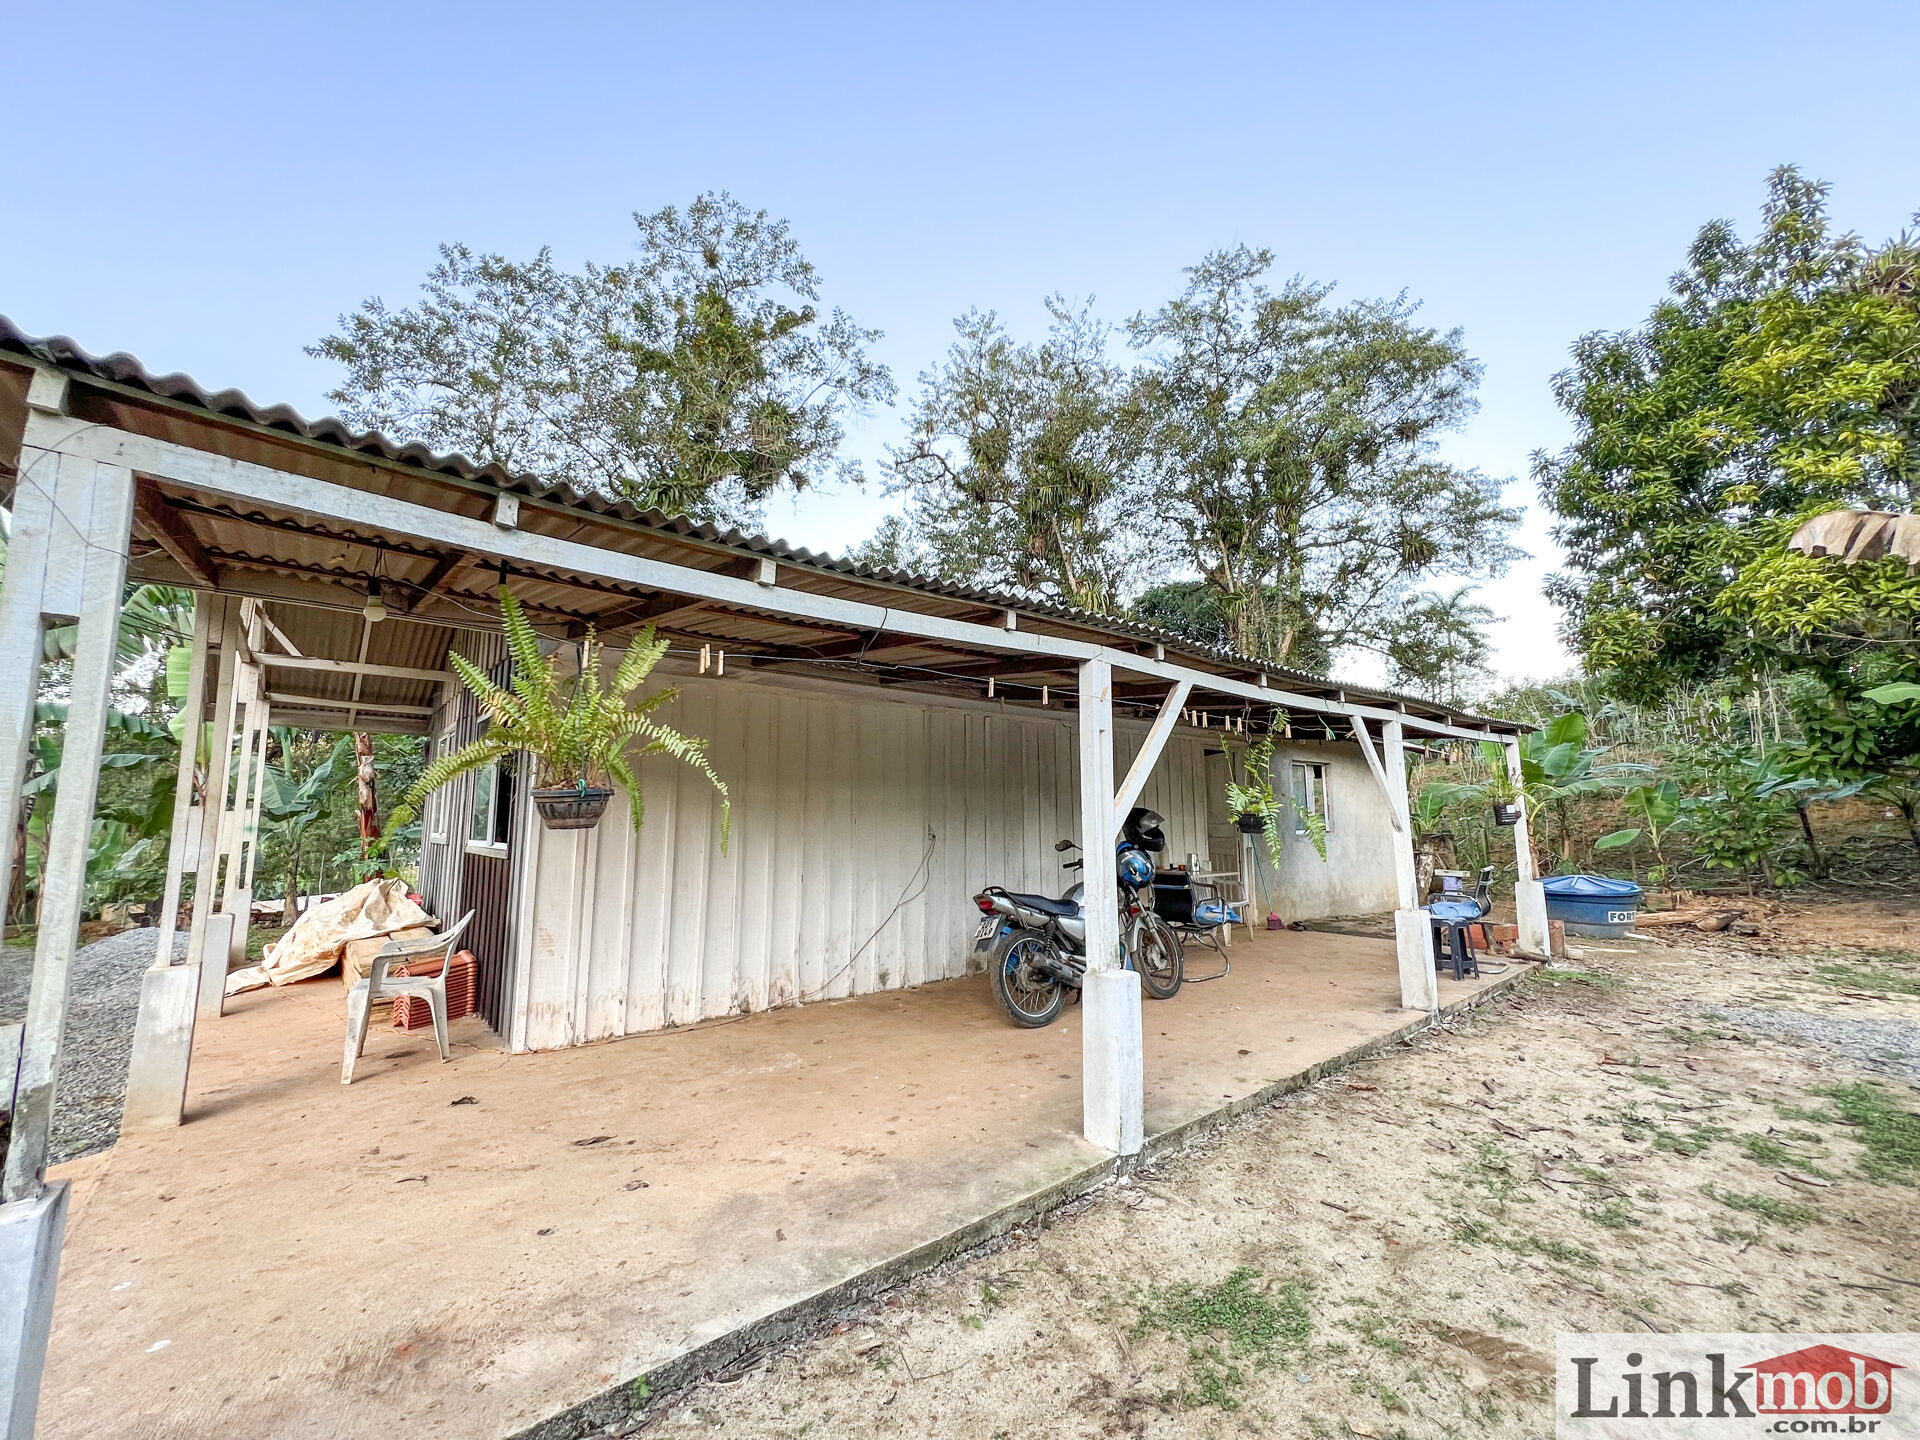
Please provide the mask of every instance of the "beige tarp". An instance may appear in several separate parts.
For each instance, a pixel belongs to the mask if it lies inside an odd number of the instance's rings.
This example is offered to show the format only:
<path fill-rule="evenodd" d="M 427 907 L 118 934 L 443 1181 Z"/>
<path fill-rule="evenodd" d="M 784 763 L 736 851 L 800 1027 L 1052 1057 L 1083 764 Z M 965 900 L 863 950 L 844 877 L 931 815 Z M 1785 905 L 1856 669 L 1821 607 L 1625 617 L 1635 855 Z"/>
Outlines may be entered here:
<path fill-rule="evenodd" d="M 368 881 L 330 900 L 310 907 L 278 941 L 266 949 L 263 965 L 229 975 L 227 993 L 265 983 L 280 986 L 321 974 L 339 962 L 348 942 L 381 936 L 419 926 L 437 926 L 436 920 L 408 898 L 405 881 L 397 879 Z"/>

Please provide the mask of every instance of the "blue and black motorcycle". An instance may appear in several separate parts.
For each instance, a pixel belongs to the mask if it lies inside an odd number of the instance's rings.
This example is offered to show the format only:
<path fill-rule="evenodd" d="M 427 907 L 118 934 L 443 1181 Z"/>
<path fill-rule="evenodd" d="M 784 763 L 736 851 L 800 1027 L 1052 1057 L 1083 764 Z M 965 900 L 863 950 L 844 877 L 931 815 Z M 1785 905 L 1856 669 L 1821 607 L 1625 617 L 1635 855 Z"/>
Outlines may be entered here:
<path fill-rule="evenodd" d="M 983 917 L 973 949 L 990 973 L 995 993 L 1016 1024 L 1033 1029 L 1051 1023 L 1081 984 L 1086 967 L 1083 886 L 1076 884 L 1058 899 L 991 886 L 973 898 Z M 1143 989 L 1151 998 L 1168 999 L 1180 989 L 1184 976 L 1183 945 L 1177 933 L 1153 909 L 1154 855 L 1165 849 L 1162 816 L 1144 807 L 1135 807 L 1129 814 L 1116 850 L 1123 963 L 1140 974 Z M 1061 854 L 1079 847 L 1071 840 L 1060 840 L 1054 849 Z M 1084 861 L 1075 859 L 1062 866 L 1070 870 L 1082 869 Z"/>

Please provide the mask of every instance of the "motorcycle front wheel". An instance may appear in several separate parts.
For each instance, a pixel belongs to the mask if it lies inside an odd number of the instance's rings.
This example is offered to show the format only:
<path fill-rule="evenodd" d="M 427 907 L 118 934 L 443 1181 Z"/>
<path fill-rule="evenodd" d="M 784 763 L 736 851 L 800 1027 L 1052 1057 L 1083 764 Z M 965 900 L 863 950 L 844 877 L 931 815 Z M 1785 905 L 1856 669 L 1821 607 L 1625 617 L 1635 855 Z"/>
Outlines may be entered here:
<path fill-rule="evenodd" d="M 1133 932 L 1132 958 L 1141 978 L 1142 987 L 1151 998 L 1167 1000 L 1179 991 L 1184 979 L 1183 948 L 1178 936 L 1167 922 L 1155 913 L 1147 912 L 1139 917 Z"/>
<path fill-rule="evenodd" d="M 991 969 L 994 993 L 1015 1023 L 1026 1028 L 1040 1028 L 1052 1023 L 1065 1005 L 1068 987 L 1048 972 L 1044 963 L 1053 953 L 1044 937 L 1029 934 L 1020 937 L 1005 949 Z"/>

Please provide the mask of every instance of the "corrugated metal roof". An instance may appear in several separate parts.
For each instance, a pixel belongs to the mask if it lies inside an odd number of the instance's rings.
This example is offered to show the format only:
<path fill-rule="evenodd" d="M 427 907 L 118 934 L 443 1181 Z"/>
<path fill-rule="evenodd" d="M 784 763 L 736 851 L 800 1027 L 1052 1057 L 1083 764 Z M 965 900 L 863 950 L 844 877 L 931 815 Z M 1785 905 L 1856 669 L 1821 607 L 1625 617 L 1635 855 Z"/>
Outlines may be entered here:
<path fill-rule="evenodd" d="M 981 589 L 943 579 L 859 564 L 773 538 L 638 507 L 630 502 L 455 455 L 441 455 L 416 442 L 400 443 L 377 433 L 355 431 L 333 416 L 310 421 L 288 405 L 260 406 L 237 388 L 210 392 L 184 373 L 156 375 L 125 351 L 97 357 L 65 336 L 32 337 L 0 314 L 0 354 L 9 352 L 192 408 L 415 469 L 484 484 L 596 516 L 613 517 L 666 534 L 691 538 L 822 574 L 839 574 L 855 581 L 878 582 L 934 596 L 1045 617 L 1152 644 L 1316 688 L 1340 687 L 1358 699 L 1404 703 L 1451 715 L 1470 723 L 1494 723 L 1510 730 L 1515 722 L 1494 721 L 1411 695 L 1357 685 L 1257 659 L 1140 622 L 1004 592 Z"/>

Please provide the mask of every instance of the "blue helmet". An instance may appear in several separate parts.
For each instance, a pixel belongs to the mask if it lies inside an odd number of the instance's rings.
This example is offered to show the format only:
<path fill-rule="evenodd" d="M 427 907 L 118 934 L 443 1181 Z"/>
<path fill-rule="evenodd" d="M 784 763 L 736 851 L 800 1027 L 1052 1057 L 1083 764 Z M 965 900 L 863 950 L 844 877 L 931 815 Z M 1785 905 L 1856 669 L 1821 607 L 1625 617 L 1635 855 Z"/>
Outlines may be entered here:
<path fill-rule="evenodd" d="M 1136 849 L 1129 848 L 1122 851 L 1118 861 L 1118 877 L 1124 883 L 1137 888 L 1151 884 L 1154 874 L 1154 867 L 1145 854 Z"/>

